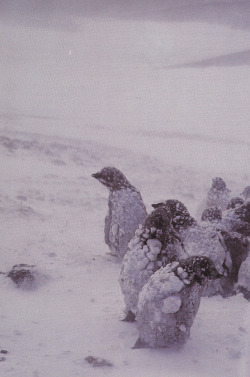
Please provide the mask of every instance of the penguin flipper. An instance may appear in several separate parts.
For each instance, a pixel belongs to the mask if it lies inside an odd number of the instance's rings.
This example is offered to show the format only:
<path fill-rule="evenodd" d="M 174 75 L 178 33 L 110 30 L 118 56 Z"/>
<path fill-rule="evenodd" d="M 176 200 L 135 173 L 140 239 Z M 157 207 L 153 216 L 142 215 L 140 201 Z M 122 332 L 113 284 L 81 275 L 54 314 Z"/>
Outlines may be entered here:
<path fill-rule="evenodd" d="M 111 217 L 109 213 L 105 218 L 105 222 L 104 233 L 105 242 L 108 246 L 110 242 L 109 239 L 109 234 L 111 222 Z"/>

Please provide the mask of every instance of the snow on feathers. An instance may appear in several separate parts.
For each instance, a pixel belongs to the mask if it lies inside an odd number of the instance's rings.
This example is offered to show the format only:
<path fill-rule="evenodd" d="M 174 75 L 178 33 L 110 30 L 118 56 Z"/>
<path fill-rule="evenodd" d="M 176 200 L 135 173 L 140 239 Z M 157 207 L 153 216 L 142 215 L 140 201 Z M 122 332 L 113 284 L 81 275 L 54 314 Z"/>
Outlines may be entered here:
<path fill-rule="evenodd" d="M 142 226 L 135 232 L 135 236 L 128 245 L 128 250 L 124 257 L 121 270 L 120 278 L 119 282 L 124 296 L 125 306 L 125 312 L 128 316 L 129 320 L 132 320 L 131 312 L 135 314 L 137 309 L 137 305 L 139 293 L 144 285 L 152 274 L 162 266 L 185 257 L 185 252 L 183 248 L 182 240 L 179 236 L 180 231 L 186 229 L 195 224 L 195 220 L 190 215 L 185 206 L 179 200 L 169 200 L 152 205 L 155 209 L 148 216 Z"/>
<path fill-rule="evenodd" d="M 121 171 L 113 167 L 105 167 L 99 172 L 91 175 L 109 189 L 108 209 L 108 213 L 105 219 L 105 227 L 104 231 L 106 244 L 108 245 L 113 255 L 116 255 L 122 258 L 127 250 L 128 243 L 133 236 L 135 231 L 145 218 L 147 214 L 145 206 L 142 200 L 140 192 L 133 186 L 130 183 Z"/>
<path fill-rule="evenodd" d="M 191 257 L 184 260 L 172 263 L 154 273 L 144 286 L 139 296 L 138 309 L 136 318 L 139 337 L 134 348 L 149 347 L 157 347 L 180 348 L 184 345 L 189 338 L 191 327 L 198 310 L 204 285 L 207 279 L 218 279 L 220 276 L 213 263 L 208 257 Z"/>

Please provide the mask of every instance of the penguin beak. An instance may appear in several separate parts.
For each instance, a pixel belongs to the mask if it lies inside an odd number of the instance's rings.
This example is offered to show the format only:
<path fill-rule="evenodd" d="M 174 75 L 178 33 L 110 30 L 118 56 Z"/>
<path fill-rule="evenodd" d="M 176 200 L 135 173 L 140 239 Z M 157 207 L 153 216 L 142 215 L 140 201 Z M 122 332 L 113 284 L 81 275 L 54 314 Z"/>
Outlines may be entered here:
<path fill-rule="evenodd" d="M 159 202 L 151 204 L 151 206 L 155 209 L 161 207 L 165 205 L 165 203 L 166 202 L 162 201 L 160 202 Z"/>
<path fill-rule="evenodd" d="M 91 176 L 96 179 L 101 183 L 106 186 L 109 187 L 109 185 L 106 180 L 107 179 L 103 178 L 103 176 L 101 172 L 98 172 L 91 175 Z"/>
<path fill-rule="evenodd" d="M 100 179 L 100 173 L 98 172 L 91 175 L 91 176 L 95 178 L 96 179 Z"/>
<path fill-rule="evenodd" d="M 155 209 L 159 207 L 159 204 L 151 204 L 151 206 Z"/>

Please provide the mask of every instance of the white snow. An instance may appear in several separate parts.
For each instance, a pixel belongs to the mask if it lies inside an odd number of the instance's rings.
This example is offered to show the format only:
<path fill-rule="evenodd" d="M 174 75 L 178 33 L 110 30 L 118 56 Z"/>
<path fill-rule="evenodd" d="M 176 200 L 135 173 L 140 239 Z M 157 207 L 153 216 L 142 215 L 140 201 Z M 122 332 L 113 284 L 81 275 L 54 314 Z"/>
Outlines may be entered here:
<path fill-rule="evenodd" d="M 174 313 L 178 311 L 181 305 L 181 299 L 177 296 L 173 296 L 163 300 L 162 312 L 166 314 L 170 313 Z"/>
<path fill-rule="evenodd" d="M 7 272 L 17 263 L 35 264 L 49 279 L 34 291 L 19 290 L 4 275 L 0 275 L 1 294 L 0 317 L 0 350 L 7 350 L 8 354 L 0 354 L 0 375 L 4 377 L 30 377 L 107 376 L 209 377 L 213 376 L 250 377 L 250 304 L 241 294 L 227 299 L 217 297 L 203 298 L 191 332 L 191 338 L 182 351 L 170 352 L 163 349 L 131 349 L 138 336 L 135 325 L 118 320 L 124 304 L 118 281 L 121 264 L 109 252 L 104 240 L 104 218 L 107 212 L 107 190 L 92 178 L 91 174 L 109 165 L 118 167 L 141 193 L 149 212 L 150 205 L 160 198 L 182 200 L 193 216 L 211 185 L 212 178 L 222 176 L 234 197 L 250 184 L 249 162 L 250 158 L 250 106 L 250 5 L 248 1 L 148 0 L 129 1 L 107 0 L 78 0 L 70 1 L 15 0 L 0 2 L 0 88 L 0 170 L 1 272 Z M 109 360 L 114 367 L 94 367 L 84 361 L 88 355 Z"/>

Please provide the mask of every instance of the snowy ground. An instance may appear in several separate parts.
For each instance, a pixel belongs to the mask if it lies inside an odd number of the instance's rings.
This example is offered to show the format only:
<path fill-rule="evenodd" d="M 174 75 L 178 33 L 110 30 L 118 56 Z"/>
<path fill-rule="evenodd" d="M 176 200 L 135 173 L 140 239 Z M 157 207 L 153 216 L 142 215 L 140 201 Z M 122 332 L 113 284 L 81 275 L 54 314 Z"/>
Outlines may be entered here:
<path fill-rule="evenodd" d="M 142 377 L 250 377 L 250 321 L 250 304 L 240 295 L 227 299 L 218 297 L 204 298 L 192 329 L 191 338 L 183 350 L 177 353 L 161 350 L 131 350 L 137 338 L 136 326 L 119 320 L 123 307 L 123 301 L 118 283 L 120 263 L 109 254 L 103 239 L 104 218 L 107 211 L 107 191 L 89 175 L 110 164 L 121 169 L 130 181 L 139 188 L 149 211 L 151 203 L 158 199 L 178 198 L 185 203 L 192 215 L 196 215 L 213 177 L 222 176 L 235 196 L 250 182 L 249 162 L 250 158 L 250 89 L 250 5 L 248 1 L 196 1 L 140 0 L 136 1 L 94 0 L 57 1 L 14 0 L 0 3 L 0 32 L 1 38 L 0 93 L 0 173 L 1 271 L 8 271 L 16 263 L 36 264 L 48 278 L 36 291 L 19 290 L 4 275 L 0 275 L 1 295 L 0 349 L 9 351 L 0 365 L 0 375 L 4 377 L 135 376 Z M 108 359 L 114 366 L 94 368 L 83 360 L 90 355 Z"/>

